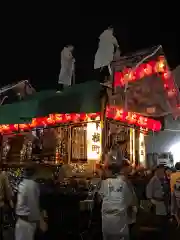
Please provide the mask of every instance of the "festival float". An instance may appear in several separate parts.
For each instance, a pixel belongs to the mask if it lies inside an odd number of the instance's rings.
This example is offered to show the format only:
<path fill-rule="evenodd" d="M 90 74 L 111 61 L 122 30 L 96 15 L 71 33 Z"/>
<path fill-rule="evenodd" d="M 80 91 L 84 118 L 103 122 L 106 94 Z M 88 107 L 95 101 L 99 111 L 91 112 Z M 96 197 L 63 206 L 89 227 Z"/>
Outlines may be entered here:
<path fill-rule="evenodd" d="M 16 192 L 18 184 L 21 180 L 23 168 L 26 164 L 31 164 L 35 163 L 39 170 L 36 179 L 44 184 L 40 186 L 46 186 L 46 191 L 41 197 L 42 200 L 49 199 L 56 192 L 57 201 L 48 203 L 57 215 L 49 220 L 53 225 L 61 222 L 64 227 L 59 227 L 59 229 L 63 229 L 68 226 L 70 219 L 75 219 L 73 223 L 73 228 L 79 229 L 77 225 L 78 221 L 73 216 L 75 209 L 78 211 L 90 210 L 90 217 L 92 212 L 94 201 L 94 192 L 97 190 L 100 178 L 96 174 L 103 163 L 105 150 L 120 141 L 127 140 L 127 156 L 133 164 L 141 164 L 145 165 L 145 157 L 146 153 L 145 144 L 145 135 L 158 132 L 162 130 L 162 124 L 161 120 L 133 111 L 129 111 L 124 105 L 114 101 L 114 95 L 113 81 L 110 89 L 96 81 L 91 81 L 80 84 L 76 84 L 59 93 L 55 91 L 35 93 L 11 104 L 4 104 L 0 109 L 1 157 L 1 166 L 7 170 L 12 187 Z M 59 186 L 58 184 L 48 185 L 45 179 L 53 179 L 55 183 L 60 182 L 61 187 L 55 190 L 54 185 Z M 85 222 L 84 218 L 80 218 L 83 223 Z M 88 214 L 88 227 L 90 218 Z"/>
<path fill-rule="evenodd" d="M 134 165 L 140 164 L 146 167 L 146 156 L 145 141 L 146 135 L 162 130 L 163 118 L 171 113 L 175 118 L 180 115 L 179 108 L 180 103 L 179 92 L 167 63 L 166 58 L 160 46 L 153 48 L 116 59 L 112 62 L 113 78 L 108 84 L 101 84 L 96 81 L 91 81 L 80 84 L 76 84 L 69 87 L 61 93 L 55 91 L 43 92 L 32 94 L 31 98 L 22 100 L 18 102 L 2 106 L 0 110 L 0 130 L 2 138 L 1 163 L 8 165 L 19 164 L 24 164 L 31 160 L 42 165 L 55 166 L 61 164 L 70 166 L 72 173 L 76 175 L 88 172 L 94 174 L 96 170 L 103 162 L 103 158 L 105 150 L 120 141 L 127 140 L 127 151 L 126 155 Z M 13 116 L 13 123 L 2 122 L 5 115 L 10 116 L 10 112 L 15 108 L 17 110 L 16 119 L 20 119 L 16 122 Z"/>
<path fill-rule="evenodd" d="M 138 150 L 140 161 L 145 161 L 145 150 L 144 137 L 149 131 L 153 132 L 157 132 L 161 130 L 161 122 L 152 118 L 146 117 L 134 112 L 129 112 L 124 109 L 107 102 L 106 93 L 106 88 L 102 87 L 99 82 L 93 81 L 72 86 L 67 90 L 61 93 L 56 93 L 52 96 L 42 100 L 40 105 L 41 107 L 39 115 L 50 112 L 45 116 L 33 118 L 29 123 L 0 124 L 1 142 L 1 164 L 8 167 L 15 165 L 20 166 L 33 161 L 41 165 L 55 166 L 61 164 L 70 166 L 75 175 L 86 172 L 95 173 L 98 166 L 102 163 L 104 150 L 116 142 L 124 139 L 128 139 L 127 150 L 130 160 L 135 163 L 135 156 Z M 14 103 L 2 106 L 4 108 L 11 109 L 22 107 L 23 101 L 27 108 L 30 100 L 21 100 L 19 107 L 18 106 L 19 103 Z M 84 95 L 84 100 L 77 107 L 83 111 L 71 112 L 76 108 L 74 101 L 78 102 L 78 96 Z M 135 137 L 137 130 L 139 133 L 139 140 Z M 70 100 L 70 105 L 62 103 Z M 42 108 L 42 105 L 46 106 L 44 112 Z M 56 103 L 56 107 L 53 103 L 53 98 Z M 92 107 L 90 100 L 94 101 Z M 66 108 L 69 108 L 65 114 L 64 112 Z M 23 122 L 23 115 L 22 110 L 21 114 Z M 96 109 L 96 112 L 89 111 Z M 92 87 L 93 91 L 89 91 Z"/>

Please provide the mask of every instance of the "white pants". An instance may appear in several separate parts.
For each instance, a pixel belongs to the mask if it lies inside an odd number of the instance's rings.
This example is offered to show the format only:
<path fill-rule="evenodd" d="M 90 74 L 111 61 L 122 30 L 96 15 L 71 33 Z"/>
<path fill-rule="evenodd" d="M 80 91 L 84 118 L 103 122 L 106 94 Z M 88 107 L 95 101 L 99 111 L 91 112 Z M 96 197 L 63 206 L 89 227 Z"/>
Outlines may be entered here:
<path fill-rule="evenodd" d="M 36 229 L 36 223 L 30 223 L 25 221 L 21 219 L 18 219 L 16 224 L 15 231 L 15 240 L 34 240 L 34 237 Z"/>
<path fill-rule="evenodd" d="M 129 237 L 127 236 L 123 236 L 119 234 L 120 235 L 112 235 L 114 234 L 110 235 L 109 235 L 105 233 L 103 233 L 103 240 L 129 240 Z"/>
<path fill-rule="evenodd" d="M 102 224 L 103 240 L 128 240 L 129 238 L 129 230 L 127 221 L 126 217 L 123 216 L 123 213 L 122 216 L 102 215 Z"/>

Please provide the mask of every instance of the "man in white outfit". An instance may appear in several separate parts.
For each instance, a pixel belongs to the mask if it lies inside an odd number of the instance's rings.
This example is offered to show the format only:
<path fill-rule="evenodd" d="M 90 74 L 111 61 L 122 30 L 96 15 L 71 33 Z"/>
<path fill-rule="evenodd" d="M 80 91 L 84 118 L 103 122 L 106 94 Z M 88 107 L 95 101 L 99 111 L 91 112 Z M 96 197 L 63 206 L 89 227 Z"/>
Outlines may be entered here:
<path fill-rule="evenodd" d="M 112 172 L 111 176 L 102 182 L 101 188 L 99 192 L 103 200 L 102 205 L 102 224 L 103 240 L 129 240 L 129 226 L 128 228 L 129 220 L 129 214 L 134 204 L 134 197 L 132 191 L 129 187 L 123 174 L 121 174 L 121 171 L 131 171 L 130 165 L 126 164 L 126 165 L 122 163 L 121 167 L 113 163 L 109 168 Z"/>
<path fill-rule="evenodd" d="M 33 179 L 33 178 L 35 171 L 33 168 L 27 168 L 25 171 L 25 175 L 23 180 L 20 184 L 18 190 L 17 202 L 16 211 L 17 217 L 17 221 L 15 229 L 15 240 L 33 240 L 37 226 L 41 224 L 42 220 L 40 212 L 39 201 L 39 189 L 37 184 Z"/>
<path fill-rule="evenodd" d="M 107 74 L 111 75 L 111 70 L 110 65 L 113 60 L 115 51 L 119 46 L 117 40 L 113 34 L 113 30 L 114 31 L 112 27 L 110 27 L 107 29 L 100 35 L 99 40 L 99 46 L 97 51 L 95 55 L 94 64 L 94 69 L 99 69 L 99 71 L 104 71 L 106 70 L 105 74 Z"/>
<path fill-rule="evenodd" d="M 64 86 L 71 86 L 72 84 L 72 80 L 74 71 L 75 63 L 75 58 L 74 58 L 72 53 L 74 49 L 75 48 L 71 45 L 67 45 L 66 48 L 65 46 L 61 52 L 61 68 L 59 76 L 59 80 L 58 83 L 63 85 Z"/>

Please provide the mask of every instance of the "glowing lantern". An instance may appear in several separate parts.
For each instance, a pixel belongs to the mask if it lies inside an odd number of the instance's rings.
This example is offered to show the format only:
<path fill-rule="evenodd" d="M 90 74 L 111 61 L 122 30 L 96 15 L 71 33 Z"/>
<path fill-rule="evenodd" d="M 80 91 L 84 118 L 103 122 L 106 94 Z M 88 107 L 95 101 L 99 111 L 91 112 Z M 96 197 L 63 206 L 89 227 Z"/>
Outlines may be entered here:
<path fill-rule="evenodd" d="M 55 122 L 58 123 L 62 123 L 63 121 L 63 114 L 55 114 Z"/>
<path fill-rule="evenodd" d="M 48 118 L 46 120 L 47 125 L 51 125 L 56 123 L 55 122 L 54 115 L 52 114 L 50 114 Z"/>
<path fill-rule="evenodd" d="M 156 66 L 157 68 L 157 72 L 162 73 L 164 72 L 167 65 L 166 66 L 165 58 L 162 56 L 159 57 L 159 61 L 158 61 Z"/>
<path fill-rule="evenodd" d="M 152 74 L 152 66 L 150 64 L 146 64 L 145 69 L 144 67 L 144 71 L 147 76 Z"/>

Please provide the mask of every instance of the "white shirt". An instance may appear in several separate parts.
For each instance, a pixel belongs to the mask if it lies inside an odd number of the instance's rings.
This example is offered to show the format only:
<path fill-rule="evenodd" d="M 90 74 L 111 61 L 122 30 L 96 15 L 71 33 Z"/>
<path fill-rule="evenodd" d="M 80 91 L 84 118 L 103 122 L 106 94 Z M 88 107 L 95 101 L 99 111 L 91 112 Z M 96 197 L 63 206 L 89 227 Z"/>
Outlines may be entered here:
<path fill-rule="evenodd" d="M 39 189 L 37 183 L 33 180 L 29 179 L 25 179 L 19 184 L 18 191 L 17 201 L 16 210 L 16 214 L 22 216 L 28 216 L 29 220 L 33 222 L 34 221 L 39 221 L 40 219 L 39 197 Z"/>
<path fill-rule="evenodd" d="M 133 200 L 133 196 L 131 191 L 128 186 L 126 182 L 124 181 L 123 176 L 119 176 L 116 178 L 109 178 L 103 181 L 101 186 L 100 193 L 103 197 L 103 204 L 102 211 L 106 212 L 106 210 L 113 210 L 118 209 L 118 211 L 126 211 L 128 207 L 129 207 Z"/>
<path fill-rule="evenodd" d="M 146 194 L 148 199 L 151 199 L 151 202 L 155 205 L 156 209 L 156 215 L 167 215 L 167 210 L 164 201 L 157 201 L 154 199 L 159 198 L 163 198 L 164 192 L 163 194 L 163 189 L 160 181 L 157 176 L 153 176 L 149 182 L 146 188 Z"/>
<path fill-rule="evenodd" d="M 121 233 L 128 234 L 128 221 L 127 210 L 133 201 L 133 197 L 132 192 L 129 188 L 126 182 L 124 181 L 123 176 L 119 176 L 116 178 L 110 178 L 103 181 L 101 186 L 100 193 L 103 199 L 102 208 L 102 227 L 103 231 L 105 231 L 111 234 L 119 234 Z"/>
<path fill-rule="evenodd" d="M 63 84 L 69 86 L 71 85 L 72 73 L 73 75 L 75 60 L 72 55 L 72 50 L 70 48 L 66 47 L 65 46 L 61 53 L 61 68 L 59 76 L 59 81 L 57 81 L 61 84 Z"/>
<path fill-rule="evenodd" d="M 104 67 L 109 65 L 113 61 L 114 55 L 114 46 L 117 46 L 118 48 L 118 43 L 116 39 L 113 35 L 113 33 L 111 29 L 107 29 L 100 35 L 99 40 L 99 46 L 95 56 L 94 63 L 94 69 L 96 69 Z"/>

